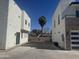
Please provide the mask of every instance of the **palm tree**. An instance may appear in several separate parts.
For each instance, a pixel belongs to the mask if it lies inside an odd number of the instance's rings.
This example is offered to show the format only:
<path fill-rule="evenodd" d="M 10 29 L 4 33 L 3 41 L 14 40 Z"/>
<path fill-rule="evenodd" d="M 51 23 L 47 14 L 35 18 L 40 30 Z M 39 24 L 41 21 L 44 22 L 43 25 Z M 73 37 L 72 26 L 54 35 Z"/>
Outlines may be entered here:
<path fill-rule="evenodd" d="M 42 15 L 39 19 L 39 23 L 41 27 L 42 32 L 43 34 L 43 28 L 44 26 L 47 22 L 46 18 L 43 16 Z"/>

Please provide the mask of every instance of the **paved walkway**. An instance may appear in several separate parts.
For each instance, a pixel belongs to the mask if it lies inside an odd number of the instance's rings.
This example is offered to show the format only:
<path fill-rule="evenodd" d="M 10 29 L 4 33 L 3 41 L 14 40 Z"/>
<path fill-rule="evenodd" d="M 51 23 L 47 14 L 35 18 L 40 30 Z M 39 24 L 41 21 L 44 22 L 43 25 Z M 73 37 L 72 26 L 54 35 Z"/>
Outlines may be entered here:
<path fill-rule="evenodd" d="M 75 51 L 73 50 L 73 51 L 64 51 L 64 50 L 59 50 L 60 49 L 54 46 L 52 46 L 50 47 L 50 44 L 49 45 L 47 45 L 48 43 L 47 44 L 44 44 L 44 43 L 39 43 L 37 44 L 37 43 L 31 43 L 31 44 L 27 44 L 27 45 L 26 44 L 22 46 L 19 46 L 20 47 L 14 48 L 14 49 L 8 51 L 0 52 L 0 59 L 79 59 L 79 51 Z M 40 46 L 40 47 L 37 47 L 37 46 Z M 47 47 L 47 46 L 49 46 Z M 51 45 L 52 45 L 52 44 Z M 44 45 L 45 45 L 45 46 Z M 49 48 L 48 48 L 49 47 Z"/>

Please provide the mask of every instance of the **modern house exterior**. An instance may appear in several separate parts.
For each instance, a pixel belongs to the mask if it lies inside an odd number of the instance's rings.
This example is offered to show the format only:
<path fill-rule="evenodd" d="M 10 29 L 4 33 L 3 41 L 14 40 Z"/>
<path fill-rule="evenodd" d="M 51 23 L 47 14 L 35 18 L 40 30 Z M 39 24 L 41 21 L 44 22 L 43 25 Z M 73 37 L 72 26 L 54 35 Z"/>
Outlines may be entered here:
<path fill-rule="evenodd" d="M 52 26 L 53 24 L 52 31 L 52 40 L 55 44 L 56 43 L 62 48 L 70 50 L 71 49 L 79 49 L 79 0 L 60 0 L 55 12 L 53 16 L 53 20 L 52 23 L 53 21 Z"/>
<path fill-rule="evenodd" d="M 17 45 L 18 45 L 28 42 L 28 34 L 30 30 L 30 24 L 31 26 L 30 22 L 30 18 L 27 13 L 23 10 L 19 8 L 19 7 L 15 2 L 14 0 L 0 0 L 0 49 L 9 49 Z"/>

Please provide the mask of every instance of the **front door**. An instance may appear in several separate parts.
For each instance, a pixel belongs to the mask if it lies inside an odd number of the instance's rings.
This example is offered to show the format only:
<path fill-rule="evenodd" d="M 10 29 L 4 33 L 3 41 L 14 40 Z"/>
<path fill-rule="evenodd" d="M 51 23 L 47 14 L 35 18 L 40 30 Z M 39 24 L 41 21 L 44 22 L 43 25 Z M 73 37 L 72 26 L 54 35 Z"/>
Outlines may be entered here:
<path fill-rule="evenodd" d="M 20 32 L 17 32 L 16 35 L 16 44 L 19 44 L 20 42 Z"/>

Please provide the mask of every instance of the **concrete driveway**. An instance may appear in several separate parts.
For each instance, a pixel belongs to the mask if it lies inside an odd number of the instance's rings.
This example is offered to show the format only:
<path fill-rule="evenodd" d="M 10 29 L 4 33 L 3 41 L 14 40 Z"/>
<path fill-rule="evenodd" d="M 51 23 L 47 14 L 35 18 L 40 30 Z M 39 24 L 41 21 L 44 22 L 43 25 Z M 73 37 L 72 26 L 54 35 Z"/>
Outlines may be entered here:
<path fill-rule="evenodd" d="M 0 59 L 79 59 L 79 51 L 74 51 L 76 50 L 70 51 L 58 50 L 60 49 L 54 46 L 49 46 L 50 44 L 49 45 L 41 43 L 36 44 L 38 43 L 32 43 L 30 44 L 26 44 L 22 46 L 20 46 L 16 48 L 6 51 L 0 51 Z M 51 43 L 51 45 L 52 45 L 52 44 Z M 45 46 L 44 47 L 44 45 L 45 45 Z M 40 47 L 37 47 L 38 46 Z M 48 47 L 47 48 L 47 46 L 48 46 Z"/>

